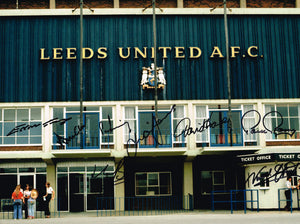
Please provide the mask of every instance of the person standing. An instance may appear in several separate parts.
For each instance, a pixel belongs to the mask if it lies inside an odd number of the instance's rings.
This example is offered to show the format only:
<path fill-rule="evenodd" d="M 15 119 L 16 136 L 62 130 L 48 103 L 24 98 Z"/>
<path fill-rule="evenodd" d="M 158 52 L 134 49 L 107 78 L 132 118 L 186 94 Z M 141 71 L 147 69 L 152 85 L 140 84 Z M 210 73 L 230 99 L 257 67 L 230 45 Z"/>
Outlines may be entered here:
<path fill-rule="evenodd" d="M 24 203 L 25 215 L 25 219 L 29 218 L 28 217 L 28 209 L 27 204 L 28 206 L 28 199 L 30 198 L 30 194 L 31 194 L 29 183 L 28 185 L 27 183 L 25 189 L 23 193 L 24 197 Z"/>
<path fill-rule="evenodd" d="M 53 201 L 55 197 L 55 193 L 52 187 L 51 187 L 49 182 L 47 182 L 45 186 L 46 186 L 46 195 L 43 196 L 43 197 L 45 201 L 45 216 L 46 218 L 50 218 L 50 213 L 49 204 L 52 199 Z"/>
<path fill-rule="evenodd" d="M 292 186 L 291 180 L 292 182 L 292 178 L 289 176 L 288 178 L 287 176 L 286 187 L 289 189 L 285 190 L 286 202 L 285 210 L 288 211 L 291 209 L 291 189 L 293 189 L 296 187 Z"/>
<path fill-rule="evenodd" d="M 23 193 L 20 190 L 20 185 L 17 185 L 13 193 L 12 194 L 13 206 L 14 210 L 13 217 L 15 219 L 22 219 L 22 205 L 24 201 Z"/>
<path fill-rule="evenodd" d="M 38 197 L 38 193 L 36 189 L 32 189 L 34 190 L 31 190 L 30 198 L 28 200 L 28 217 L 29 219 L 33 219 L 35 215 L 36 207 L 36 198 Z"/>

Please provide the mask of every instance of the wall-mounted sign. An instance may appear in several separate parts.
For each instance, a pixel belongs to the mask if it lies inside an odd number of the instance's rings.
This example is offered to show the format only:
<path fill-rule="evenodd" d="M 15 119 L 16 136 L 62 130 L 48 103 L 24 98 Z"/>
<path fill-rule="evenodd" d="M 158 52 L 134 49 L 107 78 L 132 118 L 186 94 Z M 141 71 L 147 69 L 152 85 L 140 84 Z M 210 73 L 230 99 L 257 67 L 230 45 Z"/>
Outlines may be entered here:
<path fill-rule="evenodd" d="M 176 59 L 190 58 L 191 59 L 197 59 L 201 57 L 203 53 L 200 47 L 158 47 L 158 54 L 161 54 L 162 58 L 167 59 L 168 57 L 172 57 Z M 50 49 L 40 48 L 40 60 L 63 60 L 61 59 L 74 60 L 79 58 L 80 49 L 69 47 L 71 48 L 54 48 Z M 142 47 L 144 48 L 132 47 L 119 47 L 117 50 L 119 57 L 123 59 L 128 59 L 132 56 L 134 59 L 143 58 L 154 58 L 154 48 Z M 259 55 L 258 48 L 257 46 L 250 46 L 242 52 L 241 47 L 237 46 L 230 46 L 230 58 L 236 58 L 237 56 L 254 58 L 263 57 L 263 55 Z M 105 59 L 109 56 L 107 47 L 100 47 L 96 49 L 88 48 L 83 48 L 82 55 L 84 60 L 95 58 L 100 59 Z M 208 54 L 208 57 L 212 59 L 219 58 L 225 58 L 225 55 L 218 46 L 214 46 Z"/>
<path fill-rule="evenodd" d="M 257 154 L 238 156 L 239 163 L 240 162 L 244 164 L 259 163 L 272 162 L 279 161 L 277 162 L 292 161 L 300 161 L 300 153 L 272 153 L 268 154 Z"/>
<path fill-rule="evenodd" d="M 151 67 L 145 68 L 147 67 L 143 67 L 142 74 L 141 85 L 143 88 L 144 89 L 151 89 L 155 88 L 155 76 L 156 74 L 157 80 L 157 88 L 160 89 L 164 89 L 166 82 L 163 68 L 161 67 L 157 67 L 157 72 L 155 73 L 154 62 L 153 64 L 152 62 Z"/>

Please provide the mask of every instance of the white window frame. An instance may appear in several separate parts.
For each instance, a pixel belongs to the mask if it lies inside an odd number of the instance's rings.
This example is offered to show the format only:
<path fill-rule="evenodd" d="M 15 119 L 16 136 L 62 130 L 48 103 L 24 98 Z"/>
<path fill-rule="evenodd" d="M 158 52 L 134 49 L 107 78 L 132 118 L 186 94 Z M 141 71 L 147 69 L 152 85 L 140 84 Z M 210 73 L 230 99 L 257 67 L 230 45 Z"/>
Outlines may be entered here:
<path fill-rule="evenodd" d="M 164 172 L 136 172 L 135 175 L 135 196 L 141 196 L 145 197 L 154 196 L 171 196 L 172 194 L 172 177 L 171 172 L 167 171 L 162 171 Z M 147 194 L 143 195 L 141 194 L 137 194 L 137 181 L 136 176 L 140 174 L 146 174 L 147 176 L 147 181 L 146 179 L 147 184 L 143 187 L 147 187 L 147 193 L 149 187 L 158 187 L 159 193 L 157 194 L 151 195 L 153 194 Z M 160 183 L 160 177 L 159 179 L 161 173 L 165 173 L 169 174 L 170 178 L 170 184 L 169 189 L 170 187 L 170 193 L 168 194 L 161 194 L 160 191 L 161 184 Z M 158 176 L 158 184 L 156 185 L 149 185 L 149 178 L 148 178 L 150 174 L 157 174 Z"/>

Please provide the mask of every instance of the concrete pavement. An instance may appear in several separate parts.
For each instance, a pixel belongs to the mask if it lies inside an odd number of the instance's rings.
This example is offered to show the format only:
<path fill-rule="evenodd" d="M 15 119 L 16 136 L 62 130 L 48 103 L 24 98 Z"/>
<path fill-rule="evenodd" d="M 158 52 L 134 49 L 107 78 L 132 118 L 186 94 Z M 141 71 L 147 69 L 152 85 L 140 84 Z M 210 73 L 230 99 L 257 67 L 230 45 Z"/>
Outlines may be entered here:
<path fill-rule="evenodd" d="M 96 223 L 105 224 L 161 224 L 159 223 L 168 224 L 214 224 L 292 224 L 299 223 L 300 219 L 300 211 L 294 211 L 293 213 L 282 211 L 272 211 L 250 212 L 244 213 L 239 211 L 232 214 L 227 211 L 220 212 L 220 211 L 213 212 L 209 211 L 195 211 L 188 213 L 174 214 L 143 216 L 115 216 L 95 217 L 95 214 L 91 213 L 70 213 L 63 215 L 59 218 L 49 218 L 51 219 L 40 218 L 28 220 L 19 220 L 7 219 L 3 220 L 0 216 L 0 224 L 72 224 L 94 224 Z"/>

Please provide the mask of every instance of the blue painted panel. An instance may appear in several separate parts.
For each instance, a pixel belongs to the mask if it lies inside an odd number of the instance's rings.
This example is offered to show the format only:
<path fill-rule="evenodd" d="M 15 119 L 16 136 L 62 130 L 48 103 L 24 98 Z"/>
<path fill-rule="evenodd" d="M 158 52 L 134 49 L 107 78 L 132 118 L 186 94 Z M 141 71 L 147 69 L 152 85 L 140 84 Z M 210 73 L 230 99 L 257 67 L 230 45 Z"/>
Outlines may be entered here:
<path fill-rule="evenodd" d="M 0 75 L 1 79 L 0 94 L 0 102 L 78 101 L 80 96 L 79 91 L 79 17 L 71 16 L 33 17 L 0 17 Z M 241 52 L 237 57 L 231 59 L 232 99 L 273 98 L 300 98 L 299 86 L 300 22 L 299 16 L 228 16 L 230 46 L 240 46 Z M 95 56 L 89 60 L 84 60 L 84 101 L 138 100 L 153 99 L 153 92 L 141 90 L 140 84 L 142 67 L 149 67 L 152 61 L 150 49 L 153 45 L 152 26 L 152 16 L 84 16 L 84 46 L 94 49 Z M 163 60 L 161 52 L 158 56 L 158 66 L 165 66 L 167 84 L 164 92 L 159 92 L 159 99 L 173 100 L 180 99 L 227 99 L 226 64 L 225 59 L 210 58 L 214 46 L 218 46 L 225 57 L 224 25 L 222 16 L 157 16 L 157 46 L 173 48 L 167 54 L 168 58 Z M 51 60 L 43 61 L 39 60 L 40 54 L 40 48 L 46 48 L 46 55 L 51 55 L 53 48 L 64 48 L 63 56 L 66 57 L 65 48 L 77 47 L 77 60 Z M 147 58 L 134 59 L 133 47 L 143 48 L 148 47 Z M 254 58 L 242 57 L 250 46 L 258 46 L 258 55 L 263 57 Z M 189 58 L 188 47 L 199 47 L 202 51 L 201 57 L 196 59 Z M 129 59 L 121 59 L 118 52 L 118 47 L 132 47 Z M 104 60 L 97 59 L 97 51 L 99 47 L 107 47 L 108 57 Z M 174 47 L 185 47 L 185 58 L 175 59 L 175 52 Z"/>

